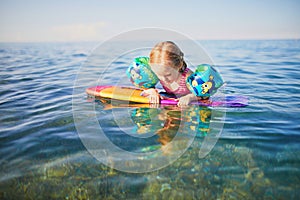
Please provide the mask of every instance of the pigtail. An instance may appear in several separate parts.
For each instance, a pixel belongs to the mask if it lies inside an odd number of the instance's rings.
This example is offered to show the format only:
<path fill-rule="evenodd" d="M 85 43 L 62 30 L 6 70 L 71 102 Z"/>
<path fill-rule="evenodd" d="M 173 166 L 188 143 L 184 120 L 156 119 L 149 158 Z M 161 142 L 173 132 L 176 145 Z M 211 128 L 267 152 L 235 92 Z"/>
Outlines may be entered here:
<path fill-rule="evenodd" d="M 186 70 L 187 66 L 186 62 L 183 60 L 183 64 L 181 68 L 179 70 L 180 73 L 182 73 Z"/>

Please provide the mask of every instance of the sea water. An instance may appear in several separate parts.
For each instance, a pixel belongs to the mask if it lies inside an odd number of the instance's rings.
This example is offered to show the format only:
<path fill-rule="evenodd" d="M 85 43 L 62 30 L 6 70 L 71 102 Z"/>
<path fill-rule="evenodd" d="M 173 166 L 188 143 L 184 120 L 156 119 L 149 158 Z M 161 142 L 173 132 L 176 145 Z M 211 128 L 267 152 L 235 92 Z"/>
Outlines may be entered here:
<path fill-rule="evenodd" d="M 300 86 L 300 40 L 252 40 L 250 41 L 197 41 L 203 47 L 226 81 L 226 86 L 222 92 L 223 95 L 241 95 L 249 97 L 249 106 L 241 108 L 219 108 L 190 106 L 182 108 L 174 106 L 139 106 L 88 97 L 83 89 L 97 84 L 132 85 L 125 75 L 126 69 L 135 56 L 145 55 L 149 50 L 118 53 L 127 43 L 118 42 L 95 54 L 98 43 L 0 43 L 0 199 L 243 199 L 298 199 L 300 189 Z M 189 53 L 185 55 L 194 65 L 201 61 L 193 58 Z"/>

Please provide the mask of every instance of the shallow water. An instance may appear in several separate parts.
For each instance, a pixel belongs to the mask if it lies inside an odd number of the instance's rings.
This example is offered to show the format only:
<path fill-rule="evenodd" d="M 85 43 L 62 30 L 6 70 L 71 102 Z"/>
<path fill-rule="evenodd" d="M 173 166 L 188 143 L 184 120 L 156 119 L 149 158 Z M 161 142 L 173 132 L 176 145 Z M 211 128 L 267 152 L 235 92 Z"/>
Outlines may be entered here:
<path fill-rule="evenodd" d="M 184 199 L 298 199 L 300 188 L 300 127 L 299 123 L 300 91 L 300 40 L 263 40 L 261 41 L 201 41 L 212 60 L 217 66 L 227 84 L 223 94 L 249 96 L 249 106 L 242 108 L 209 108 L 190 106 L 184 109 L 172 106 L 158 107 L 129 107 L 118 102 L 105 103 L 101 100 L 87 97 L 84 91 L 86 87 L 99 84 L 131 85 L 124 73 L 132 58 L 146 53 L 149 49 L 128 52 L 120 56 L 119 52 L 126 44 L 121 42 L 102 47 L 106 51 L 92 51 L 96 45 L 92 43 L 28 43 L 0 44 L 0 161 L 1 165 L 0 184 L 0 199 Z M 201 148 L 210 143 L 213 148 L 205 157 L 201 159 Z M 191 64 L 203 62 L 187 52 L 186 57 Z"/>

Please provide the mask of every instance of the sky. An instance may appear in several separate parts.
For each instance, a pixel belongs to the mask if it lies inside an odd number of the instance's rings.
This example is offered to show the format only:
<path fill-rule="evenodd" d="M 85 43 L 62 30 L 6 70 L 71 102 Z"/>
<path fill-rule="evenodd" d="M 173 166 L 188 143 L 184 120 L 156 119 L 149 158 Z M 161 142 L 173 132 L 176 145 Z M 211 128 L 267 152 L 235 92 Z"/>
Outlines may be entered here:
<path fill-rule="evenodd" d="M 172 30 L 198 40 L 214 39 L 300 39 L 300 0 L 214 0 L 187 0 L 183 1 L 167 0 L 76 0 L 0 0 L 0 42 L 58 42 L 81 41 L 103 41 L 128 31 L 152 27 Z"/>

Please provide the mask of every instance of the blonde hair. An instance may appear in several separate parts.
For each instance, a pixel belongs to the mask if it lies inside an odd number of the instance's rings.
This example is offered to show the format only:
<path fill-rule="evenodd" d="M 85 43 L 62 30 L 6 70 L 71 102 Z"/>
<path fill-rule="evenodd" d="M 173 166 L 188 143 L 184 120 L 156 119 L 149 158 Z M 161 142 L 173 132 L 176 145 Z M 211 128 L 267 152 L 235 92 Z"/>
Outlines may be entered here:
<path fill-rule="evenodd" d="M 167 66 L 170 62 L 174 65 L 172 66 L 180 71 L 182 74 L 187 67 L 187 65 L 183 58 L 184 54 L 183 53 L 175 43 L 171 41 L 164 41 L 166 42 L 161 42 L 155 45 L 151 51 L 150 54 L 150 64 L 161 64 Z"/>

